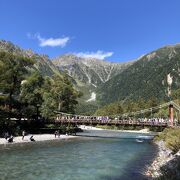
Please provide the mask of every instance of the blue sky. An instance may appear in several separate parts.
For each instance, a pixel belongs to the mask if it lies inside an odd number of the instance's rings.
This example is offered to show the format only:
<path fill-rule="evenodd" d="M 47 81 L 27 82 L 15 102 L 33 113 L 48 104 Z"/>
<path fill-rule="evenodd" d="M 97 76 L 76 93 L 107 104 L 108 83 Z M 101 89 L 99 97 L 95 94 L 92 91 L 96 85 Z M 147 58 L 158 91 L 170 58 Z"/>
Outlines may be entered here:
<path fill-rule="evenodd" d="M 24 48 L 30 48 L 36 52 L 49 55 L 51 58 L 66 53 L 75 53 L 81 56 L 91 56 L 98 57 L 102 59 L 107 59 L 114 62 L 120 62 L 132 60 L 140 56 L 165 45 L 180 43 L 180 0 L 0 0 L 0 39 L 8 40 Z"/>

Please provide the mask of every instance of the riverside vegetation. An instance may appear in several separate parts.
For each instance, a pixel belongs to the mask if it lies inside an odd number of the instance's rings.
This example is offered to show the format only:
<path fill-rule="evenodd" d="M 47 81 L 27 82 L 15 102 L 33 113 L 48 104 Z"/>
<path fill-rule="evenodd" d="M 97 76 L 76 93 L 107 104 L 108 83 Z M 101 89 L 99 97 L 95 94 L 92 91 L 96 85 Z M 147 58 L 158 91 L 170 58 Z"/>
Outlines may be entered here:
<path fill-rule="evenodd" d="M 22 127 L 22 124 L 20 120 L 25 118 L 32 120 L 36 120 L 36 124 L 40 120 L 44 119 L 44 120 L 53 118 L 56 115 L 55 110 L 60 110 L 65 112 L 69 112 L 74 113 L 75 105 L 78 103 L 76 99 L 80 96 L 80 93 L 74 89 L 67 76 L 65 75 L 55 74 L 50 77 L 48 76 L 44 76 L 38 71 L 32 68 L 35 62 L 34 58 L 27 57 L 7 52 L 0 52 L 0 94 L 0 121 L 1 133 L 8 131 L 12 133 L 18 133 Z M 37 126 L 33 121 L 29 126 Z M 20 121 L 11 121 L 14 119 L 18 120 Z M 28 125 L 26 127 L 28 128 Z"/>
<path fill-rule="evenodd" d="M 180 129 L 178 128 L 168 128 L 167 130 L 167 128 L 162 132 L 157 135 L 159 136 L 156 136 L 154 140 L 157 141 L 162 141 L 160 140 L 164 141 L 166 147 L 170 149 L 174 155 L 175 154 L 180 150 Z"/>

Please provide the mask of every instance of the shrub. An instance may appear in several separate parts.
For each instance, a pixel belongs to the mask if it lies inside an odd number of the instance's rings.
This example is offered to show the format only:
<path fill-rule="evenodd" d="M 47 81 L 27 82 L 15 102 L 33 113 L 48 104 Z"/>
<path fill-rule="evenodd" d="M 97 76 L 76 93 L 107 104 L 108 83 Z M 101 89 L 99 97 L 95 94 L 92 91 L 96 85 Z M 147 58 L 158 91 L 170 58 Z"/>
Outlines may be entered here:
<path fill-rule="evenodd" d="M 173 153 L 177 153 L 180 149 L 180 129 L 178 128 L 168 128 L 164 129 L 164 131 L 160 133 L 159 134 L 155 139 L 156 140 L 162 140 L 164 141 L 167 148 L 171 149 Z"/>

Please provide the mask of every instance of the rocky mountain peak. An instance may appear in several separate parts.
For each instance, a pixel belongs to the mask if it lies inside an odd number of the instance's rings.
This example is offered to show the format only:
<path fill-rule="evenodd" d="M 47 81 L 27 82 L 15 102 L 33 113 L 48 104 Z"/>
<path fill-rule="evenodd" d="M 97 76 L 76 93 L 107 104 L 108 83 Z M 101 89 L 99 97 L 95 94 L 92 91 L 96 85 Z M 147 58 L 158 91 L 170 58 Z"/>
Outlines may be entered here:
<path fill-rule="evenodd" d="M 110 79 L 115 75 L 121 73 L 127 66 L 128 68 L 129 63 L 112 63 L 107 61 L 94 58 L 85 58 L 79 57 L 73 54 L 67 54 L 58 57 L 54 59 L 53 60 L 52 62 L 60 68 L 60 69 L 68 72 L 68 74 L 77 80 L 82 82 L 86 84 L 92 85 L 96 87 L 102 83 L 104 83 Z"/>

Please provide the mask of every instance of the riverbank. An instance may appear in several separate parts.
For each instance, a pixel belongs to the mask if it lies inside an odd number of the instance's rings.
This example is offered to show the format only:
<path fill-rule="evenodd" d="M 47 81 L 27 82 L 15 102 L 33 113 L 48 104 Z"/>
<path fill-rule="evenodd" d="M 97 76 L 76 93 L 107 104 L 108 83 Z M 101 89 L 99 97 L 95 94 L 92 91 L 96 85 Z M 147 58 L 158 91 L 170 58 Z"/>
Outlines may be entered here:
<path fill-rule="evenodd" d="M 166 164 L 169 161 L 173 159 L 173 156 L 170 154 L 172 153 L 169 149 L 168 150 L 165 146 L 163 141 L 159 141 L 154 143 L 158 146 L 158 152 L 155 158 L 150 166 L 148 167 L 146 172 L 145 173 L 148 177 L 155 178 L 156 178 L 162 175 L 160 170 L 162 166 Z"/>
<path fill-rule="evenodd" d="M 37 141 L 42 141 L 57 140 L 61 140 L 65 139 L 76 138 L 76 136 L 64 135 L 60 135 L 60 137 L 57 137 L 55 138 L 54 134 L 33 134 L 33 136 L 34 140 Z M 30 139 L 30 138 L 32 135 L 28 135 L 24 137 L 24 140 L 22 140 L 22 136 L 20 136 L 14 137 L 13 141 L 12 143 L 8 143 L 8 141 L 4 138 L 0 138 L 0 144 L 11 144 L 22 143 L 26 143 L 31 142 Z"/>
<path fill-rule="evenodd" d="M 179 139 L 177 134 L 175 134 L 177 130 L 169 129 L 164 132 L 161 133 L 158 138 L 160 140 L 156 140 L 155 143 L 158 147 L 158 151 L 157 155 L 152 163 L 147 169 L 145 173 L 145 175 L 149 177 L 150 179 L 154 179 L 173 180 L 180 179 L 180 170 L 179 172 L 180 166 L 180 154 L 179 143 L 176 139 L 176 141 L 172 141 L 174 137 L 178 139 Z M 175 133 L 173 137 L 168 135 L 171 133 Z M 168 139 L 170 137 L 170 140 Z M 167 139 L 169 140 L 168 142 Z"/>
<path fill-rule="evenodd" d="M 102 130 L 109 131 L 122 132 L 137 133 L 151 134 L 155 132 L 148 131 L 150 130 L 146 128 L 145 129 L 137 130 L 120 130 L 108 129 L 96 127 L 90 126 L 80 125 L 79 128 L 81 128 L 83 130 Z"/>
<path fill-rule="evenodd" d="M 33 138 L 36 140 L 34 141 L 42 141 L 55 140 L 68 139 L 72 138 L 76 138 L 76 136 L 64 135 L 60 135 L 59 139 L 58 137 L 55 138 L 54 134 L 33 134 Z M 82 129 L 83 130 L 101 130 L 110 131 L 121 132 L 138 133 L 142 133 L 149 134 L 152 133 L 147 130 L 149 129 L 135 130 L 113 130 L 98 128 L 91 126 L 86 126 L 82 125 L 78 127 Z M 0 144 L 7 144 L 24 143 L 31 142 L 30 138 L 32 135 L 32 134 L 25 136 L 24 140 L 22 140 L 22 136 L 18 136 L 13 138 L 13 142 L 12 143 L 8 143 L 8 141 L 4 138 L 0 138 Z"/>

